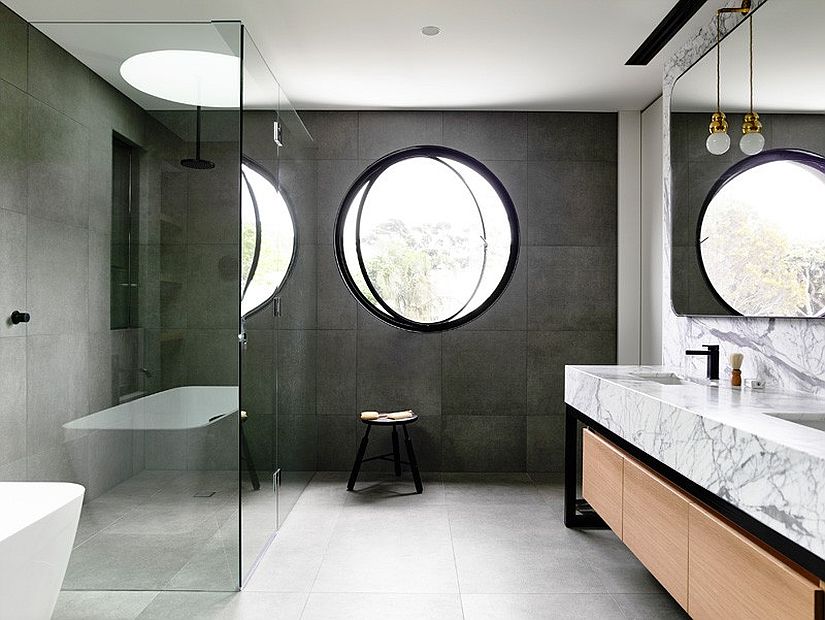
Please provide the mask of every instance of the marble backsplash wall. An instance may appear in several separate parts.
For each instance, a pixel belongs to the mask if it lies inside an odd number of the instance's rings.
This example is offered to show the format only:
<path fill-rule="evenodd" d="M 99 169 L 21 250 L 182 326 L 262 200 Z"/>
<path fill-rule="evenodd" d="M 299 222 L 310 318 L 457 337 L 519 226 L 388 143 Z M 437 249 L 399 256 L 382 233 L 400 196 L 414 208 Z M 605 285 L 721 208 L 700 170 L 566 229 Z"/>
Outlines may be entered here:
<path fill-rule="evenodd" d="M 825 322 L 812 320 L 763 319 L 755 318 L 682 317 L 675 314 L 671 304 L 671 249 L 672 245 L 671 222 L 672 207 L 670 191 L 672 184 L 670 152 L 670 98 L 675 81 L 682 73 L 716 44 L 715 17 L 691 38 L 689 42 L 668 60 L 665 67 L 663 83 L 664 231 L 663 302 L 663 363 L 690 374 L 701 374 L 703 360 L 685 356 L 684 350 L 706 343 L 721 343 L 725 367 L 730 353 L 737 351 L 744 353 L 743 377 L 759 377 L 767 381 L 768 388 L 825 395 Z M 739 15 L 727 14 L 722 19 L 723 34 L 729 32 L 743 21 Z M 771 0 L 754 0 L 753 7 L 758 8 Z M 729 6 L 740 5 L 739 0 L 723 3 Z"/>

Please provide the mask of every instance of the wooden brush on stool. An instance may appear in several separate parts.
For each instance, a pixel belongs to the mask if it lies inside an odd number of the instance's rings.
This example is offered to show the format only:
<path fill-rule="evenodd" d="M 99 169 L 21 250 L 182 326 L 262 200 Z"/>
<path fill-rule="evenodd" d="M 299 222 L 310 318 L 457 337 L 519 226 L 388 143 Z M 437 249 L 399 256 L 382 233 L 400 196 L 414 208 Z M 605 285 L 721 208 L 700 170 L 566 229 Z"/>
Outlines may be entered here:
<path fill-rule="evenodd" d="M 732 370 L 731 379 L 731 385 L 734 387 L 741 387 L 741 367 L 744 356 L 742 353 L 734 353 L 730 355 L 730 362 Z"/>

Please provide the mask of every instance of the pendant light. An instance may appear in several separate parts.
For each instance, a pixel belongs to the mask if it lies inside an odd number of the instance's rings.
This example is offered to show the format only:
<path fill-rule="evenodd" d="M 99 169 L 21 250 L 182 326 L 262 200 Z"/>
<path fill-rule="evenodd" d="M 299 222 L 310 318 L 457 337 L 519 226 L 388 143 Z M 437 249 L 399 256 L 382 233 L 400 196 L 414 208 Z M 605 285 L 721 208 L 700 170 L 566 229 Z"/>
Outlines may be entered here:
<path fill-rule="evenodd" d="M 762 151 L 765 141 L 762 131 L 762 124 L 757 113 L 753 110 L 753 16 L 751 15 L 749 20 L 749 87 L 750 99 L 749 112 L 745 114 L 742 126 L 742 136 L 740 140 L 740 149 L 746 155 L 755 155 Z"/>
<path fill-rule="evenodd" d="M 716 99 L 717 103 L 716 110 L 712 115 L 711 121 L 709 125 L 709 135 L 706 141 L 706 147 L 709 152 L 714 155 L 721 155 L 727 152 L 730 146 L 730 138 L 728 134 L 728 124 L 725 114 L 721 111 L 720 82 L 720 50 L 721 32 L 720 21 L 721 11 L 717 11 L 716 18 L 717 39 L 716 50 Z"/>

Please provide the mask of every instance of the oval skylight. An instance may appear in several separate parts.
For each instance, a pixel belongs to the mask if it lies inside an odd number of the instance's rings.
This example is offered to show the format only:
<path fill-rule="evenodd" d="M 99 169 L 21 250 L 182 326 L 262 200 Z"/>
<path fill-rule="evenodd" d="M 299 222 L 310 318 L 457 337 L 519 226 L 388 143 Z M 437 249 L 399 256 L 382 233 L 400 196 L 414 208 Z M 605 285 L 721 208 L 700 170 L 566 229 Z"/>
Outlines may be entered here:
<path fill-rule="evenodd" d="M 120 68 L 121 75 L 125 81 L 135 88 L 145 93 L 168 101 L 195 106 L 226 108 L 238 107 L 240 98 L 240 58 L 231 55 L 197 50 L 159 50 L 134 55 L 123 62 Z"/>

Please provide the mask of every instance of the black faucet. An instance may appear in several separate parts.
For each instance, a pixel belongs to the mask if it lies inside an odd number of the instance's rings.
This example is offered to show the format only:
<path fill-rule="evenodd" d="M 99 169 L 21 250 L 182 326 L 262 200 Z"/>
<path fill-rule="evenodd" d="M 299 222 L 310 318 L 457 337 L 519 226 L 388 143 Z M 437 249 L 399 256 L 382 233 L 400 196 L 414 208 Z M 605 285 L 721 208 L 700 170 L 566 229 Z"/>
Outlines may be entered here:
<path fill-rule="evenodd" d="M 719 381 L 720 345 L 701 345 L 708 350 L 686 350 L 686 355 L 702 355 L 707 356 L 707 379 L 714 381 Z"/>

